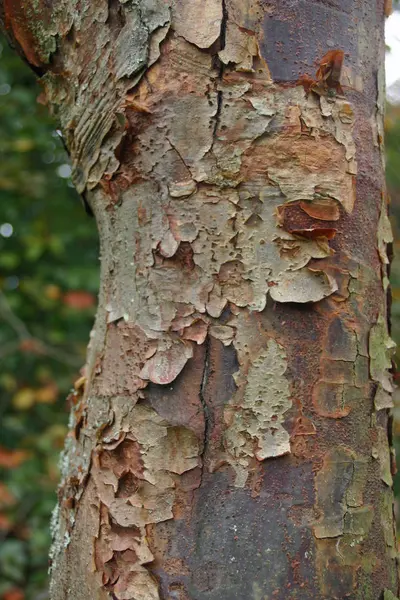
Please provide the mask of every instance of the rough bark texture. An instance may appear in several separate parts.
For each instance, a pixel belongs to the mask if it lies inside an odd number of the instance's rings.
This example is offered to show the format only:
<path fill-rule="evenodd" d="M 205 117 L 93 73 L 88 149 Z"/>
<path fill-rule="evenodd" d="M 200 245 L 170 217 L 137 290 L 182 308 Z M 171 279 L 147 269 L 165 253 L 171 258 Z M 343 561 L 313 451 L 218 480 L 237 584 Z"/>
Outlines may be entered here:
<path fill-rule="evenodd" d="M 101 238 L 101 286 L 99 307 L 88 354 L 87 383 L 73 394 L 71 429 L 63 459 L 63 478 L 53 524 L 51 599 L 184 600 L 391 599 L 398 593 L 390 450 L 391 344 L 387 323 L 387 244 L 390 240 L 382 157 L 384 0 L 353 1 L 343 0 L 3 0 L 3 19 L 8 34 L 40 75 L 47 101 L 59 118 L 72 161 L 74 182 L 95 213 Z"/>

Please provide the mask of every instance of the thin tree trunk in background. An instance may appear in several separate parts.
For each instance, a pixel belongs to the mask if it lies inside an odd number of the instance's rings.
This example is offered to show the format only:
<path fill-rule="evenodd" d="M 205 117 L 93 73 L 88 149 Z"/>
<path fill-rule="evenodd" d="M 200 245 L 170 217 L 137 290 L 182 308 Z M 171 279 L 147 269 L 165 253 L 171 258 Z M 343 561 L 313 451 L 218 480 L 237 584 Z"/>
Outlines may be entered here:
<path fill-rule="evenodd" d="M 47 102 L 58 116 L 73 165 L 73 180 L 96 216 L 101 240 L 101 286 L 98 312 L 89 347 L 86 386 L 76 389 L 57 508 L 53 523 L 51 599 L 184 600 L 393 599 L 398 592 L 390 450 L 391 364 L 392 343 L 387 330 L 387 243 L 391 241 L 382 162 L 383 60 L 384 1 L 304 0 L 83 0 L 3 0 L 4 29 L 40 76 Z"/>

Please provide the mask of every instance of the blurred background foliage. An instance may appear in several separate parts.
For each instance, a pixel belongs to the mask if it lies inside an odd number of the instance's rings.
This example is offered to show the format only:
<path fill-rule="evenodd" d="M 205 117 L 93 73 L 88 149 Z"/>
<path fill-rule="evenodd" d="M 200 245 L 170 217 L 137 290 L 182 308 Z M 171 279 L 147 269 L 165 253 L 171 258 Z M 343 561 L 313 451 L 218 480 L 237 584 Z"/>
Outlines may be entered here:
<path fill-rule="evenodd" d="M 67 429 L 68 409 L 66 398 L 84 363 L 86 346 L 93 321 L 98 287 L 98 248 L 95 221 L 85 215 L 80 201 L 69 180 L 70 167 L 59 135 L 45 108 L 37 100 L 41 91 L 33 75 L 0 37 L 0 387 L 0 600 L 46 600 L 50 514 L 56 501 L 55 492 L 58 480 L 58 458 Z M 388 105 L 386 121 L 387 175 L 392 202 L 392 221 L 395 232 L 395 248 L 400 256 L 400 105 Z M 396 341 L 400 343 L 400 259 L 395 258 L 392 267 L 393 305 L 393 331 Z M 396 443 L 400 446 L 400 397 L 395 410 Z M 396 478 L 396 494 L 400 497 L 400 479 Z M 396 362 L 400 364 L 400 350 Z"/>
<path fill-rule="evenodd" d="M 46 108 L 36 101 L 41 91 L 34 75 L 1 38 L 0 75 L 0 396 L 0 597 L 4 600 L 43 600 L 47 598 L 47 573 L 49 537 L 49 517 L 56 501 L 55 491 L 58 479 L 58 458 L 67 429 L 68 413 L 66 398 L 84 363 L 86 346 L 94 315 L 98 285 L 98 252 L 95 222 L 85 214 L 80 201 L 69 180 L 70 169 L 62 143 Z"/>
<path fill-rule="evenodd" d="M 391 312 L 392 336 L 397 344 L 395 359 L 396 367 L 395 379 L 397 386 L 394 396 L 395 407 L 393 412 L 394 416 L 394 443 L 396 451 L 398 469 L 400 465 L 400 338 L 400 97 L 397 97 L 397 104 L 387 104 L 386 108 L 385 127 L 386 173 L 387 184 L 391 202 L 390 209 L 390 218 L 392 225 L 394 237 L 393 250 L 394 254 L 391 266 L 391 289 L 392 299 Z M 398 536 L 400 542 L 400 473 L 394 477 L 394 487 L 396 502 L 396 509 Z"/>

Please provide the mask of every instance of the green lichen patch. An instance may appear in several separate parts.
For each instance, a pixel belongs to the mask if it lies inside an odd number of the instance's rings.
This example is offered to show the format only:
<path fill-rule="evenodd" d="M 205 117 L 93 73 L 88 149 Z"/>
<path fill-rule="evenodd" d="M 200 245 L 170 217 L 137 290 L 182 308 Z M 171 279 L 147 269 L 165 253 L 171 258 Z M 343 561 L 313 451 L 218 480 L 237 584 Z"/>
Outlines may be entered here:
<path fill-rule="evenodd" d="M 371 329 L 369 339 L 370 369 L 370 374 L 372 379 L 380 384 L 385 392 L 393 392 L 392 379 L 389 370 L 391 367 L 391 360 L 395 350 L 396 345 L 390 337 L 388 333 L 387 321 L 382 314 L 380 314 L 375 325 Z"/>
<path fill-rule="evenodd" d="M 251 364 L 247 378 L 248 382 L 244 393 L 244 397 L 237 406 L 234 397 L 231 404 L 225 409 L 225 420 L 227 424 L 225 435 L 226 449 L 231 463 L 237 474 L 236 485 L 242 486 L 246 483 L 249 460 L 254 457 L 261 461 L 268 458 L 280 456 L 290 452 L 289 434 L 283 426 L 284 415 L 290 408 L 292 404 L 290 397 L 289 383 L 285 375 L 287 367 L 286 353 L 283 347 L 274 340 L 270 339 L 267 346 Z M 236 380 L 240 382 L 240 371 L 236 376 Z"/>
<path fill-rule="evenodd" d="M 387 589 L 385 589 L 384 592 L 383 600 L 399 600 L 397 596 L 395 596 L 393 592 Z"/>
<path fill-rule="evenodd" d="M 315 484 L 317 499 L 317 507 L 321 515 L 314 527 L 314 534 L 316 538 L 333 538 L 343 535 L 346 531 L 355 535 L 356 531 L 368 530 L 369 510 L 363 510 L 363 493 L 366 481 L 366 461 L 357 457 L 351 450 L 339 446 L 326 454 L 323 466 L 317 475 Z"/>
<path fill-rule="evenodd" d="M 371 527 L 373 518 L 373 508 L 370 506 L 362 506 L 364 507 L 353 508 L 349 508 L 345 515 L 344 520 L 344 532 L 347 533 L 359 536 L 363 536 L 367 535 Z"/>

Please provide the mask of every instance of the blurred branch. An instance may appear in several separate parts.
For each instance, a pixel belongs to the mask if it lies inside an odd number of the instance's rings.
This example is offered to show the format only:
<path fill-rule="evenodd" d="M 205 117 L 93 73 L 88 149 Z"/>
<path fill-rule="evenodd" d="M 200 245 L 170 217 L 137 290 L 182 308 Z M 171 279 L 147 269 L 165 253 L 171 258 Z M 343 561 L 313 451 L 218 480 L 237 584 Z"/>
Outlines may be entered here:
<path fill-rule="evenodd" d="M 37 353 L 47 356 L 56 360 L 64 364 L 66 364 L 75 368 L 79 368 L 82 367 L 82 360 L 75 358 L 65 351 L 59 348 L 52 346 L 46 344 L 40 340 L 35 340 L 37 343 Z"/>
<path fill-rule="evenodd" d="M 6 297 L 2 291 L 0 291 L 0 314 L 4 319 L 14 330 L 22 341 L 24 339 L 29 339 L 32 337 L 22 320 L 14 313 Z"/>
<path fill-rule="evenodd" d="M 19 349 L 20 345 L 19 341 L 18 341 L 13 340 L 3 345 L 0 349 L 0 359 L 12 354 Z"/>
<path fill-rule="evenodd" d="M 78 368 L 82 366 L 82 361 L 62 349 L 50 345 L 41 340 L 34 338 L 27 328 L 25 324 L 13 311 L 4 293 L 0 289 L 0 315 L 6 323 L 8 323 L 18 336 L 18 340 L 13 340 L 3 346 L 0 350 L 0 359 L 19 350 L 24 351 L 29 351 L 36 354 L 47 356 L 61 363 L 65 364 L 74 368 Z"/>

